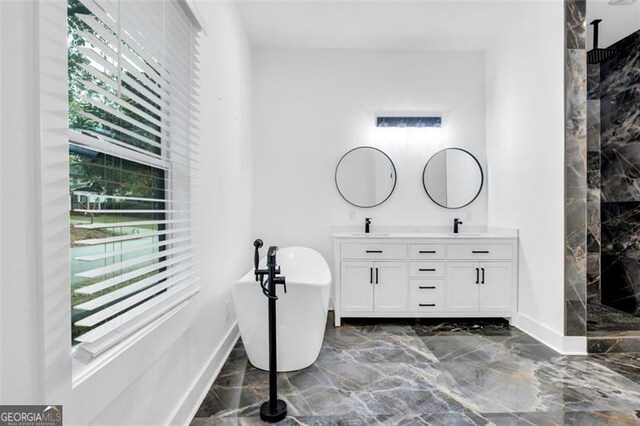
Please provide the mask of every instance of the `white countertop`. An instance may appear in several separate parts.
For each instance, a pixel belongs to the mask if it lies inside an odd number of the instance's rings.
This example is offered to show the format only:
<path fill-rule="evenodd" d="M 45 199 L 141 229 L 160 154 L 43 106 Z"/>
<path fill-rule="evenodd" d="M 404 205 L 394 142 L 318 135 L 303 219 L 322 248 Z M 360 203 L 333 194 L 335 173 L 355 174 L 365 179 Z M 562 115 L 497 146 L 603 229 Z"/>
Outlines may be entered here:
<path fill-rule="evenodd" d="M 487 239 L 514 238 L 517 236 L 511 235 L 505 235 L 485 233 L 461 233 L 457 234 L 433 233 L 377 233 L 373 232 L 368 234 L 362 233 L 357 233 L 339 232 L 331 234 L 335 238 L 376 239 L 398 239 L 402 238 L 411 239 L 446 239 L 450 238 L 455 239 Z"/>
<path fill-rule="evenodd" d="M 508 239 L 517 238 L 519 232 L 515 229 L 507 228 L 467 227 L 467 229 L 462 228 L 458 234 L 454 234 L 451 230 L 446 227 L 416 227 L 380 226 L 375 228 L 369 233 L 364 233 L 362 227 L 348 227 L 353 229 L 338 229 L 347 227 L 334 227 L 332 234 L 333 238 L 342 239 L 439 239 Z"/>

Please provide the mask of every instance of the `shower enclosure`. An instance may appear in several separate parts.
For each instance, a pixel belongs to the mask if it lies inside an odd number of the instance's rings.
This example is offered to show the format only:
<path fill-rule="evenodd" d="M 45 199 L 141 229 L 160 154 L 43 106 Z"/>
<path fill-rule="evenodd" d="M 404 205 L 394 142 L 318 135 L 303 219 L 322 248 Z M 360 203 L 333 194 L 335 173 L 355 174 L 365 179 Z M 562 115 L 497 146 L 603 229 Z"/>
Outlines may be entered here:
<path fill-rule="evenodd" d="M 587 120 L 587 274 L 588 284 L 587 331 L 590 352 L 607 352 L 611 351 L 640 352 L 640 21 L 637 30 L 604 49 L 598 49 L 597 43 L 588 55 L 587 74 L 588 105 Z M 604 20 L 600 29 L 601 34 L 616 23 Z M 598 32 L 598 22 L 592 21 L 592 31 Z"/>

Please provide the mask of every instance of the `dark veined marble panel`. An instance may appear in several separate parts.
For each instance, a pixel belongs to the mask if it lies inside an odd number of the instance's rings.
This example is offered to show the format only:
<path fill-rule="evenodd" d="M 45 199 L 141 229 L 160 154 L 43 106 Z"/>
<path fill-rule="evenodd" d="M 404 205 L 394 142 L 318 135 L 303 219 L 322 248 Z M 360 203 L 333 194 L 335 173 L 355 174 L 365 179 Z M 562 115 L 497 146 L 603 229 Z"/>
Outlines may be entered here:
<path fill-rule="evenodd" d="M 624 202 L 622 203 L 602 203 L 602 249 L 601 268 L 602 280 L 601 291 L 602 303 L 622 311 L 636 315 L 640 315 L 640 202 Z"/>
<path fill-rule="evenodd" d="M 633 353 L 640 353 L 640 337 L 621 337 L 595 338 L 589 337 L 587 340 L 587 351 L 591 354 L 610 354 Z"/>
<path fill-rule="evenodd" d="M 601 193 L 602 201 L 612 202 L 635 201 L 640 201 L 640 94 L 630 89 L 611 98 L 603 99 L 601 103 L 601 126 L 602 136 L 601 143 L 602 147 L 601 162 Z"/>
<path fill-rule="evenodd" d="M 596 253 L 588 253 L 587 266 L 587 297 L 589 305 L 588 307 L 589 313 L 588 318 L 590 319 L 591 314 L 590 307 L 593 303 L 598 304 L 601 302 L 601 289 L 600 252 Z"/>
<path fill-rule="evenodd" d="M 587 103 L 587 150 L 590 152 L 599 153 L 601 149 L 601 133 L 600 116 L 601 112 L 599 99 L 589 99 Z"/>
<path fill-rule="evenodd" d="M 598 254 L 600 251 L 601 242 L 600 211 L 600 203 L 596 202 L 587 202 L 587 226 L 588 230 L 587 235 L 587 246 L 588 254 Z"/>
<path fill-rule="evenodd" d="M 599 90 L 600 84 L 600 64 L 587 64 L 587 96 L 589 100 L 595 100 L 600 99 L 600 94 Z"/>
<path fill-rule="evenodd" d="M 600 229 L 601 225 L 600 210 L 600 189 L 601 185 L 600 176 L 601 137 L 599 89 L 600 79 L 600 68 L 598 64 L 587 64 L 587 151 L 587 253 L 587 271 L 588 329 L 591 322 L 591 314 L 590 307 L 600 303 L 600 250 L 601 234 Z"/>
<path fill-rule="evenodd" d="M 565 2 L 565 44 L 567 49 L 586 49 L 586 0 L 569 0 Z"/>
<path fill-rule="evenodd" d="M 632 97 L 637 97 L 640 93 L 640 50 L 640 30 L 639 30 L 609 47 L 616 50 L 620 53 L 600 64 L 601 80 L 600 89 L 600 98 L 603 99 L 619 96 L 622 92 L 633 91 Z"/>
<path fill-rule="evenodd" d="M 586 23 L 585 18 L 586 4 L 585 0 L 565 0 L 565 111 L 565 293 L 565 334 L 571 336 L 582 336 L 586 335 L 587 295 L 587 77 L 586 54 Z"/>

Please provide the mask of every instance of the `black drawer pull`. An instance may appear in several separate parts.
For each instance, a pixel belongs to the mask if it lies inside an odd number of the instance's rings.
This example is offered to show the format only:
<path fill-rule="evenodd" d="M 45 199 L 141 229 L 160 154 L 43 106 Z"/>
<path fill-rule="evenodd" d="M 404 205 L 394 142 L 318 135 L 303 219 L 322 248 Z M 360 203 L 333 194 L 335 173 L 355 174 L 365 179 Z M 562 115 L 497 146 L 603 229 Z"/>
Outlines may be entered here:
<path fill-rule="evenodd" d="M 491 253 L 487 250 L 472 250 L 472 253 L 475 254 L 488 254 Z"/>
<path fill-rule="evenodd" d="M 436 289 L 436 286 L 419 286 L 419 289 Z"/>
<path fill-rule="evenodd" d="M 437 270 L 434 268 L 419 268 L 419 271 L 424 272 L 434 272 Z"/>
<path fill-rule="evenodd" d="M 420 303 L 419 306 L 422 307 L 434 307 L 437 305 L 433 304 L 424 304 Z"/>
<path fill-rule="evenodd" d="M 383 251 L 381 250 L 366 250 L 366 253 L 383 253 Z"/>
<path fill-rule="evenodd" d="M 434 254 L 437 252 L 434 250 L 420 250 L 419 253 L 422 254 Z"/>

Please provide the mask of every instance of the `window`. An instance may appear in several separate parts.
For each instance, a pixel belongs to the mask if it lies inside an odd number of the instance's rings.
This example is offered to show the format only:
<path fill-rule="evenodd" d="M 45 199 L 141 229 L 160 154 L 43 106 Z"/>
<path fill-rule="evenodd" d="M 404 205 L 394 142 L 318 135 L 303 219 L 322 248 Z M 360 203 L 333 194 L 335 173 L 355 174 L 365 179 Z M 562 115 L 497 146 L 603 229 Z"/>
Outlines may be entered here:
<path fill-rule="evenodd" d="M 191 215 L 194 141 L 192 133 L 194 109 L 193 92 L 196 31 L 177 1 L 83 0 L 68 0 L 69 139 L 70 182 L 72 341 L 77 359 L 88 362 L 153 321 L 178 309 L 197 293 L 199 273 L 195 263 L 195 248 Z"/>

